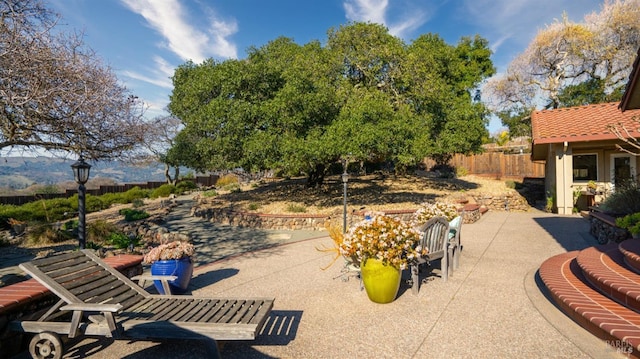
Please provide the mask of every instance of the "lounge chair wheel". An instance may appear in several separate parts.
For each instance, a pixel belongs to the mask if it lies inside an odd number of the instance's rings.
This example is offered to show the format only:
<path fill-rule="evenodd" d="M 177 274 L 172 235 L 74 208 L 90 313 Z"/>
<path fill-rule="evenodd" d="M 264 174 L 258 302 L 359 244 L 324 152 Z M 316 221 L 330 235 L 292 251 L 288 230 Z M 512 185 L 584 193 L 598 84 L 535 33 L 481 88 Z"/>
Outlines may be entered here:
<path fill-rule="evenodd" d="M 33 358 L 42 359 L 58 359 L 62 357 L 62 343 L 58 335 L 54 333 L 50 332 L 43 332 L 35 335 L 30 342 L 29 348 L 29 352 Z"/>

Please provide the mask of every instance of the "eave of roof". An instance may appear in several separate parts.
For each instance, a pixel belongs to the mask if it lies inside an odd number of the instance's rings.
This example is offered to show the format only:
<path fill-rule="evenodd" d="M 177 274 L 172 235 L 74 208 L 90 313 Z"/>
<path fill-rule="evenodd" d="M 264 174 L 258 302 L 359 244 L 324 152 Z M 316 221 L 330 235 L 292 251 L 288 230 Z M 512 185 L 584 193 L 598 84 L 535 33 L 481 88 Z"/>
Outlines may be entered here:
<path fill-rule="evenodd" d="M 640 108 L 640 47 L 638 53 L 634 61 L 630 75 L 623 96 L 619 105 L 619 107 L 623 112 L 628 110 Z"/>

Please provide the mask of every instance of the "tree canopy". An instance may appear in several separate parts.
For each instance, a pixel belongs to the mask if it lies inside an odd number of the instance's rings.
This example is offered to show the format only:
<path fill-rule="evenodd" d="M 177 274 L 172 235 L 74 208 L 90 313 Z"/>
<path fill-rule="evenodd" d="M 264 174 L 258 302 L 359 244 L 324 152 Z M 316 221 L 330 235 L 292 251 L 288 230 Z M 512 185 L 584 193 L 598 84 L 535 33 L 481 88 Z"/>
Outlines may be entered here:
<path fill-rule="evenodd" d="M 313 184 L 320 181 L 325 170 L 331 163 L 347 158 L 356 161 L 391 161 L 400 170 L 429 157 L 445 161 L 453 154 L 479 151 L 482 138 L 486 136 L 487 110 L 478 100 L 476 92 L 481 82 L 495 72 L 486 40 L 480 37 L 462 38 L 456 46 L 450 45 L 435 34 L 424 34 L 408 45 L 390 34 L 384 26 L 370 23 L 351 23 L 329 31 L 326 46 L 315 40 L 302 46 L 287 38 L 278 38 L 259 48 L 250 48 L 246 59 L 219 62 L 211 59 L 197 65 L 189 61 L 177 68 L 173 78 L 174 87 L 168 108 L 172 115 L 182 120 L 185 126 L 178 137 L 175 153 L 180 145 L 194 154 L 185 165 L 200 170 L 243 168 L 250 171 L 281 169 L 289 173 L 306 173 Z"/>
<path fill-rule="evenodd" d="M 633 61 L 640 46 L 640 0 L 617 0 L 604 2 L 601 12 L 587 15 L 582 23 L 571 22 L 565 15 L 562 19 L 539 31 L 526 50 L 512 61 L 504 74 L 490 79 L 485 89 L 490 109 L 498 113 L 504 125 L 508 126 L 511 133 L 530 134 L 530 113 L 537 108 L 556 108 L 606 102 L 620 101 Z"/>
<path fill-rule="evenodd" d="M 80 34 L 59 32 L 55 27 L 59 18 L 38 0 L 0 0 L 0 7 L 0 142 L 0 149 L 16 148 L 30 150 L 43 149 L 53 151 L 73 152 L 91 159 L 112 158 L 132 149 L 141 139 L 145 126 L 142 118 L 144 110 L 142 102 L 119 83 L 110 68 L 102 64 L 98 57 L 84 45 Z"/>

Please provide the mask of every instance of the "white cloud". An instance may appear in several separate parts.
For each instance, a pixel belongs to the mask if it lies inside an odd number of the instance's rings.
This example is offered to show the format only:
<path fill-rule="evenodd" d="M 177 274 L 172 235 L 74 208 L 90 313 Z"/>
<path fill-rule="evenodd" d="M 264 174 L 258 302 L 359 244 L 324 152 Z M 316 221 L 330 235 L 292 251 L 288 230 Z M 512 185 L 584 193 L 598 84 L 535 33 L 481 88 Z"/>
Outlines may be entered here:
<path fill-rule="evenodd" d="M 353 21 L 367 21 L 382 24 L 386 24 L 385 19 L 385 15 L 388 5 L 388 0 L 345 0 L 344 5 L 347 18 Z"/>
<path fill-rule="evenodd" d="M 126 70 L 120 72 L 122 75 L 135 80 L 140 81 L 164 88 L 171 89 L 174 87 L 170 78 L 173 74 L 175 68 L 159 56 L 154 57 L 155 68 L 149 69 L 149 71 L 153 76 L 144 75 L 138 72 Z"/>
<path fill-rule="evenodd" d="M 563 12 L 566 12 L 571 20 L 577 22 L 582 22 L 585 14 L 600 10 L 601 0 L 583 0 L 579 1 L 569 0 L 464 0 L 463 12 L 462 16 L 482 29 L 483 36 L 488 37 L 495 52 L 502 45 L 515 44 L 517 48 L 525 48 L 539 30 L 562 18 Z"/>
<path fill-rule="evenodd" d="M 392 35 L 402 37 L 418 28 L 428 20 L 427 14 L 409 1 L 401 3 L 394 3 L 395 7 L 389 7 L 389 0 L 345 0 L 343 4 L 346 14 L 347 19 L 351 21 L 361 21 L 381 24 L 387 27 Z M 394 11 L 399 14 L 392 20 L 388 20 L 390 12 L 401 8 L 405 11 Z"/>
<path fill-rule="evenodd" d="M 227 40 L 228 36 L 237 32 L 237 25 L 235 21 L 227 21 L 217 18 L 213 9 L 207 8 L 203 10 L 209 15 L 210 27 L 207 33 L 201 32 L 186 12 L 185 8 L 176 0 L 167 0 L 163 1 L 153 0 L 121 0 L 130 10 L 141 15 L 147 21 L 148 25 L 159 33 L 163 38 L 163 46 L 177 55 L 184 60 L 191 60 L 197 64 L 209 57 L 228 58 L 237 58 L 237 50 L 235 45 Z"/>

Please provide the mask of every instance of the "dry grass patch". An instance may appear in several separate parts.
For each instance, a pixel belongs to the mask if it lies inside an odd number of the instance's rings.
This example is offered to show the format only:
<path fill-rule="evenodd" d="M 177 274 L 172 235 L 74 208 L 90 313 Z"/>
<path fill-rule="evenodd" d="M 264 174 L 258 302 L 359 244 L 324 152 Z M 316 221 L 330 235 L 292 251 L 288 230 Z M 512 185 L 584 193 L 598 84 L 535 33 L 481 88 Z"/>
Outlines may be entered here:
<path fill-rule="evenodd" d="M 436 178 L 427 176 L 394 176 L 368 175 L 366 176 L 352 176 L 348 182 L 348 207 L 350 211 L 365 208 L 369 210 L 382 210 L 415 208 L 422 202 L 438 200 L 456 200 L 479 194 L 497 194 L 513 191 L 506 186 L 505 181 L 474 176 L 469 176 L 453 179 Z M 215 197 L 203 199 L 203 207 L 230 208 L 237 210 L 252 211 L 275 214 L 290 214 L 293 207 L 300 213 L 303 207 L 305 213 L 316 214 L 329 214 L 341 212 L 343 207 L 343 185 L 340 176 L 329 176 L 320 188 L 306 188 L 304 178 L 280 180 L 262 184 L 258 187 L 248 185 L 243 187 L 241 192 L 231 193 L 222 193 Z"/>

